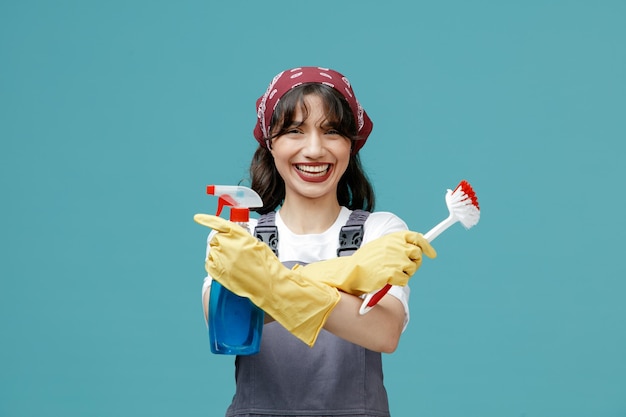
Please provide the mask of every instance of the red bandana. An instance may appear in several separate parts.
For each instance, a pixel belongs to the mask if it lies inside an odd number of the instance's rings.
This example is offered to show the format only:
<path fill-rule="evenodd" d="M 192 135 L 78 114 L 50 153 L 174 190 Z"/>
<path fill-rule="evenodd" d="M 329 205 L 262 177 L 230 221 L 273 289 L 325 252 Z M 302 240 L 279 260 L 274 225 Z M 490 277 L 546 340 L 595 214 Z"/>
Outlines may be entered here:
<path fill-rule="evenodd" d="M 343 95 L 348 102 L 354 116 L 360 140 L 355 141 L 353 151 L 354 155 L 363 147 L 373 127 L 372 122 L 356 98 L 348 79 L 341 74 L 333 70 L 319 67 L 300 67 L 281 72 L 274 77 L 267 90 L 256 102 L 257 114 L 257 121 L 254 131 L 254 136 L 261 146 L 266 147 L 266 140 L 269 136 L 271 128 L 270 124 L 273 112 L 281 97 L 293 88 L 306 83 L 319 83 L 327 85 L 333 88 Z"/>

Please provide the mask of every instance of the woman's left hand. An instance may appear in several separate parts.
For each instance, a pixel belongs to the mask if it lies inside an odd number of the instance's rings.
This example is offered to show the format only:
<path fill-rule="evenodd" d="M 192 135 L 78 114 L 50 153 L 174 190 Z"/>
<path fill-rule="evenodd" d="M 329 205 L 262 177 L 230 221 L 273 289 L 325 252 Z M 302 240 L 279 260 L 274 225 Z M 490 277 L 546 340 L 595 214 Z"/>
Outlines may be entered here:
<path fill-rule="evenodd" d="M 387 284 L 403 286 L 407 285 L 409 279 L 421 265 L 423 254 L 431 258 L 436 257 L 436 251 L 420 233 L 406 230 L 387 234 L 365 244 L 350 256 L 335 258 L 309 264 L 303 267 L 296 267 L 296 271 L 309 278 L 318 280 L 353 295 L 359 295 L 377 290 L 383 287 Z"/>

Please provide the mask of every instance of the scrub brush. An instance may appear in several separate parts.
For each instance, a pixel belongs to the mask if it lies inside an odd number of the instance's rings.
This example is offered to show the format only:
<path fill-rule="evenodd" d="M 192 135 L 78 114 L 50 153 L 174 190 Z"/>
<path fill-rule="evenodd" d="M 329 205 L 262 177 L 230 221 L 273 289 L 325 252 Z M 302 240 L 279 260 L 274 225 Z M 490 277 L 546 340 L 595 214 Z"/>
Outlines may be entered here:
<path fill-rule="evenodd" d="M 462 180 L 454 190 L 448 189 L 445 198 L 446 204 L 449 211 L 449 216 L 425 234 L 424 237 L 427 241 L 431 242 L 448 228 L 459 221 L 467 230 L 478 223 L 480 216 L 480 207 L 475 193 L 468 181 Z M 390 289 L 392 285 L 388 284 L 377 292 L 367 294 L 360 308 L 359 313 L 363 315 L 373 308 Z"/>

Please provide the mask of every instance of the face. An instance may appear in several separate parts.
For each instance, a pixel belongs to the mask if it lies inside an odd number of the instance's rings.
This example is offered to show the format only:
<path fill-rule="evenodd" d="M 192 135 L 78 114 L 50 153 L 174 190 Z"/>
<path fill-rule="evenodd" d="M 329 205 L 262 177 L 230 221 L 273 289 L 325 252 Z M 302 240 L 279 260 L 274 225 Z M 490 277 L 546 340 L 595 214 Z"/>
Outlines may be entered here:
<path fill-rule="evenodd" d="M 323 103 L 320 97 L 311 94 L 304 97 L 304 101 L 309 115 L 305 115 L 301 109 L 297 109 L 293 122 L 286 133 L 272 140 L 271 150 L 277 170 L 285 182 L 285 203 L 294 198 L 302 198 L 318 200 L 327 200 L 337 203 L 336 195 L 338 183 L 348 166 L 351 149 L 351 141 L 337 132 L 326 120 Z"/>

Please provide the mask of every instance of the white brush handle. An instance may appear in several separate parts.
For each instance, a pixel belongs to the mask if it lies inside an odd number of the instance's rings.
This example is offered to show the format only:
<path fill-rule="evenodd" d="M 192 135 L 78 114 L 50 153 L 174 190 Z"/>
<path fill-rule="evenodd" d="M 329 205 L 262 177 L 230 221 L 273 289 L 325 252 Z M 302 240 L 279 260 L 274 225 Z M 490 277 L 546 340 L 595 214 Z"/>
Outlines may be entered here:
<path fill-rule="evenodd" d="M 458 219 L 455 215 L 451 214 L 446 219 L 442 221 L 426 233 L 424 237 L 428 242 L 432 242 L 436 238 L 443 232 L 458 221 Z"/>
<path fill-rule="evenodd" d="M 384 295 L 388 292 L 392 285 L 388 284 L 380 290 L 370 293 L 366 295 L 358 313 L 363 315 L 370 311 Z M 443 232 L 458 221 L 458 219 L 452 212 L 447 218 L 438 224 L 425 234 L 424 237 L 428 242 L 431 242 Z M 375 297 L 375 303 L 371 299 Z"/>

